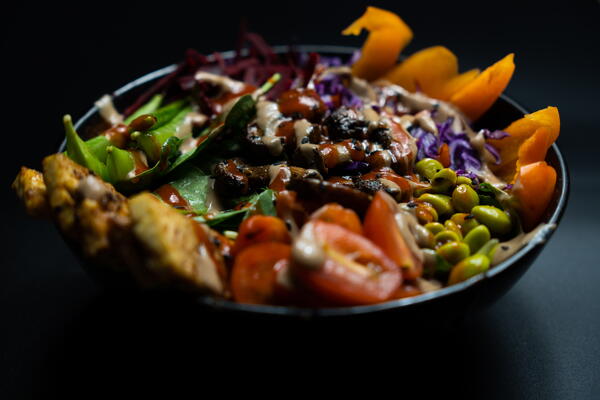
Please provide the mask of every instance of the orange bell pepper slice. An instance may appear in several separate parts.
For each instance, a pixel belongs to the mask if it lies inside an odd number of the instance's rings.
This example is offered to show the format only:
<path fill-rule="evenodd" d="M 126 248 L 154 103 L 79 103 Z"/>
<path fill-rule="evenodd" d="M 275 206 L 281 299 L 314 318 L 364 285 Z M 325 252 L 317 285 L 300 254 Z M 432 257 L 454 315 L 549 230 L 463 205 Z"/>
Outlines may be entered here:
<path fill-rule="evenodd" d="M 474 79 L 457 92 L 450 97 L 450 101 L 461 109 L 471 120 L 475 120 L 491 107 L 507 86 L 513 74 L 515 68 L 514 61 L 514 54 L 511 53 L 485 70 Z"/>
<path fill-rule="evenodd" d="M 384 78 L 391 82 L 399 85 L 412 92 L 419 90 L 431 97 L 443 100 L 447 100 L 455 93 L 474 79 L 479 73 L 478 69 L 471 70 L 459 75 L 458 72 L 458 61 L 456 56 L 448 49 L 442 46 L 434 46 L 418 51 L 410 56 L 393 69 L 386 74 Z"/>
<path fill-rule="evenodd" d="M 547 151 L 551 144 L 556 140 L 559 135 L 560 129 L 560 119 L 557 107 L 549 107 L 526 115 L 522 118 L 514 122 L 503 130 L 509 134 L 509 136 L 499 140 L 487 140 L 500 152 L 501 162 L 498 166 L 490 165 L 492 171 L 498 176 L 508 182 L 514 182 L 516 173 L 521 166 L 531 163 L 544 160 Z"/>
<path fill-rule="evenodd" d="M 531 230 L 538 224 L 546 209 L 552 197 L 557 178 L 556 171 L 544 161 L 541 161 L 526 165 L 520 168 L 513 190 L 513 192 L 519 201 L 519 209 L 525 231 Z"/>
<path fill-rule="evenodd" d="M 361 56 L 357 62 L 352 66 L 352 71 L 354 75 L 367 80 L 374 80 L 380 77 L 395 65 L 401 51 L 412 39 L 413 35 L 412 31 L 399 16 L 391 12 L 375 7 L 367 7 L 366 12 L 342 32 L 343 35 L 359 35 L 363 28 L 370 32 L 368 37 L 362 48 Z"/>

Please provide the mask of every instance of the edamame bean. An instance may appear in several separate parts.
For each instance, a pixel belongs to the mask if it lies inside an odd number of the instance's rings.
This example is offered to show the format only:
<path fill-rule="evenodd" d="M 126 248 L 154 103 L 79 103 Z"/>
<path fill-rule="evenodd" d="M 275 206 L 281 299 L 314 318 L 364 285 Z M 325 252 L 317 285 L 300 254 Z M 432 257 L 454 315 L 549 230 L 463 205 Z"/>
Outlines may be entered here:
<path fill-rule="evenodd" d="M 463 237 L 474 228 L 479 226 L 479 222 L 470 214 L 464 213 L 455 213 L 450 219 L 456 223 L 460 227 Z"/>
<path fill-rule="evenodd" d="M 470 186 L 466 184 L 462 184 L 457 186 L 452 193 L 452 200 L 454 208 L 459 212 L 468 213 L 470 212 L 472 208 L 479 205 L 479 197 L 475 190 Z"/>
<path fill-rule="evenodd" d="M 425 228 L 429 230 L 434 235 L 444 230 L 446 230 L 445 229 L 444 225 L 438 222 L 433 222 L 425 224 Z"/>
<path fill-rule="evenodd" d="M 443 231 L 438 233 L 433 237 L 438 247 L 446 243 L 456 241 L 456 242 L 460 241 L 460 239 L 456 233 L 452 231 L 446 230 Z"/>
<path fill-rule="evenodd" d="M 456 183 L 457 175 L 452 169 L 448 168 L 443 168 L 435 174 L 431 180 L 432 190 L 437 193 L 449 193 Z"/>
<path fill-rule="evenodd" d="M 456 264 L 470 255 L 469 245 L 461 242 L 449 242 L 436 249 L 437 253 L 452 265 Z"/>
<path fill-rule="evenodd" d="M 416 172 L 423 177 L 429 180 L 431 180 L 437 172 L 443 169 L 443 165 L 438 161 L 434 159 L 429 158 L 425 158 L 416 163 L 415 168 Z"/>
<path fill-rule="evenodd" d="M 420 196 L 418 200 L 431 204 L 437 212 L 439 216 L 448 215 L 453 213 L 453 209 L 450 196 L 445 195 L 427 193 Z"/>
<path fill-rule="evenodd" d="M 468 279 L 489 269 L 490 261 L 486 256 L 479 254 L 475 254 L 459 262 L 452 270 L 447 284 L 451 285 Z"/>
<path fill-rule="evenodd" d="M 476 254 L 481 254 L 487 256 L 491 263 L 493 260 L 494 254 L 497 249 L 499 244 L 499 240 L 497 239 L 492 239 L 487 242 L 478 250 Z"/>
<path fill-rule="evenodd" d="M 434 235 L 428 230 L 424 226 L 416 224 L 414 227 L 415 238 L 418 246 L 421 248 L 434 248 L 435 246 Z"/>
<path fill-rule="evenodd" d="M 463 176 L 458 176 L 456 182 L 457 185 L 465 184 L 470 185 L 472 185 L 472 181 L 470 178 Z"/>
<path fill-rule="evenodd" d="M 465 236 L 463 241 L 467 244 L 470 249 L 471 253 L 475 253 L 490 240 L 491 236 L 490 232 L 485 225 L 480 225 L 473 229 Z"/>
<path fill-rule="evenodd" d="M 418 202 L 416 207 L 415 214 L 420 224 L 425 224 L 438 221 L 438 214 L 435 208 L 431 204 L 422 202 Z"/>
<path fill-rule="evenodd" d="M 456 233 L 461 240 L 462 240 L 463 236 L 460 228 L 455 222 L 449 219 L 445 221 L 444 225 L 446 229 L 452 231 Z"/>
<path fill-rule="evenodd" d="M 492 234 L 497 235 L 504 235 L 510 232 L 511 228 L 511 222 L 510 217 L 506 213 L 494 206 L 476 206 L 471 210 L 471 214 L 476 218 L 478 222 L 487 226 Z"/>

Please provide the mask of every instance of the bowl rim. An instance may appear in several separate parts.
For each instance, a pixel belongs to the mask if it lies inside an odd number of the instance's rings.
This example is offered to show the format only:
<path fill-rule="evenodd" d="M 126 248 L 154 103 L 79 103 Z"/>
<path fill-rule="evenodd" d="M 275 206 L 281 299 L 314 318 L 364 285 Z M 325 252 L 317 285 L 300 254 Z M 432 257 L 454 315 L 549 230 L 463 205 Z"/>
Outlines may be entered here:
<path fill-rule="evenodd" d="M 564 157 L 555 142 L 551 147 L 557 159 L 561 180 L 560 195 L 555 208 L 545 227 L 538 231 L 528 243 L 504 261 L 485 272 L 459 283 L 430 292 L 415 296 L 375 304 L 344 307 L 306 308 L 289 306 L 257 305 L 239 303 L 209 295 L 198 295 L 195 300 L 202 305 L 220 310 L 241 312 L 266 315 L 275 315 L 305 318 L 359 315 L 403 308 L 413 305 L 429 303 L 468 289 L 477 285 L 500 274 L 515 264 L 527 254 L 544 245 L 554 233 L 564 213 L 569 195 L 569 173 Z M 113 92 L 112 97 L 118 97 L 137 87 L 173 72 L 177 68 L 177 64 L 171 64 L 144 75 L 124 85 Z M 349 55 L 358 49 L 354 47 L 333 45 L 299 45 L 292 48 L 297 52 L 313 52 L 336 55 Z M 79 129 L 99 110 L 94 104 L 85 114 L 76 121 L 75 128 Z M 529 113 L 528 109 L 503 93 L 500 97 L 523 114 Z M 274 53 L 284 53 L 289 51 L 290 46 L 286 45 L 272 46 Z M 235 55 L 235 51 L 231 50 L 219 53 L 225 59 L 231 58 Z M 59 151 L 63 152 L 67 144 L 63 139 Z M 214 55 L 207 56 L 209 61 L 214 60 Z"/>

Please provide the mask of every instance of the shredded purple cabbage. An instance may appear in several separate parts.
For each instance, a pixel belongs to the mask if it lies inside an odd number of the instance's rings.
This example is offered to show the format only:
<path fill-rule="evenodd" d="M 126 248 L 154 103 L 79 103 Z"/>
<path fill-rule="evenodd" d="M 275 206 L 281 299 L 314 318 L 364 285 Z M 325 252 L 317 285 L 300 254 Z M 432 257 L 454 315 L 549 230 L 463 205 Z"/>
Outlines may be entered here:
<path fill-rule="evenodd" d="M 324 103 L 331 109 L 335 108 L 339 106 L 344 106 L 352 108 L 360 108 L 363 104 L 362 100 L 345 86 L 340 75 L 334 74 L 327 75 L 315 84 L 315 90 L 321 97 Z M 339 105 L 335 103 L 334 96 L 339 96 Z"/>
<path fill-rule="evenodd" d="M 473 179 L 478 171 L 482 169 L 482 163 L 477 152 L 472 146 L 466 133 L 464 132 L 454 132 L 452 128 L 453 118 L 448 118 L 447 120 L 437 125 L 438 131 L 438 136 L 426 131 L 419 127 L 413 127 L 410 131 L 411 135 L 417 139 L 417 160 L 428 157 L 431 158 L 438 158 L 440 146 L 444 143 L 448 145 L 450 154 L 451 166 L 454 170 L 462 171 L 463 175 Z M 491 132 L 486 130 L 483 134 L 488 138 L 500 139 L 507 136 L 506 132 L 500 131 L 495 131 Z M 494 157 L 497 164 L 500 163 L 500 153 L 492 146 L 486 143 L 485 147 Z"/>

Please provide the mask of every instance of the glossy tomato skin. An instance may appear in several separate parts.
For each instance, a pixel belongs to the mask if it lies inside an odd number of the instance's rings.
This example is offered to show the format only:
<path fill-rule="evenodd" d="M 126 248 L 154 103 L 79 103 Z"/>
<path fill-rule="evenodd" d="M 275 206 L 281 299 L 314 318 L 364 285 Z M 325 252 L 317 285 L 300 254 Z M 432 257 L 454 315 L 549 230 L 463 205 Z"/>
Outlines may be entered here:
<path fill-rule="evenodd" d="M 402 284 L 402 274 L 397 265 L 369 240 L 338 225 L 316 220 L 309 222 L 303 227 L 300 237 L 294 245 L 291 267 L 294 275 L 300 284 L 327 303 L 346 306 L 378 303 L 390 299 Z"/>
<path fill-rule="evenodd" d="M 238 235 L 232 250 L 232 254 L 236 256 L 247 247 L 262 242 L 277 242 L 289 244 L 291 241 L 291 237 L 283 220 L 277 217 L 261 215 L 254 215 L 242 222 L 238 231 Z"/>
<path fill-rule="evenodd" d="M 278 276 L 287 267 L 290 257 L 290 245 L 276 242 L 262 242 L 247 247 L 237 255 L 232 271 L 231 278 L 231 289 L 234 300 L 241 303 L 254 304 L 278 304 L 278 297 L 285 293 L 282 288 L 278 288 Z"/>
<path fill-rule="evenodd" d="M 402 268 L 402 272 L 405 279 L 416 279 L 422 275 L 422 262 L 415 257 L 404 239 L 395 221 L 395 212 L 394 208 L 396 203 L 387 193 L 380 191 L 375 195 L 371 204 L 367 211 L 363 225 L 365 236 L 382 249 L 384 253 Z"/>
<path fill-rule="evenodd" d="M 314 212 L 310 217 L 311 220 L 320 220 L 341 226 L 357 234 L 362 235 L 362 227 L 360 219 L 356 213 L 352 210 L 344 207 L 336 203 L 328 203 L 323 206 Z"/>

